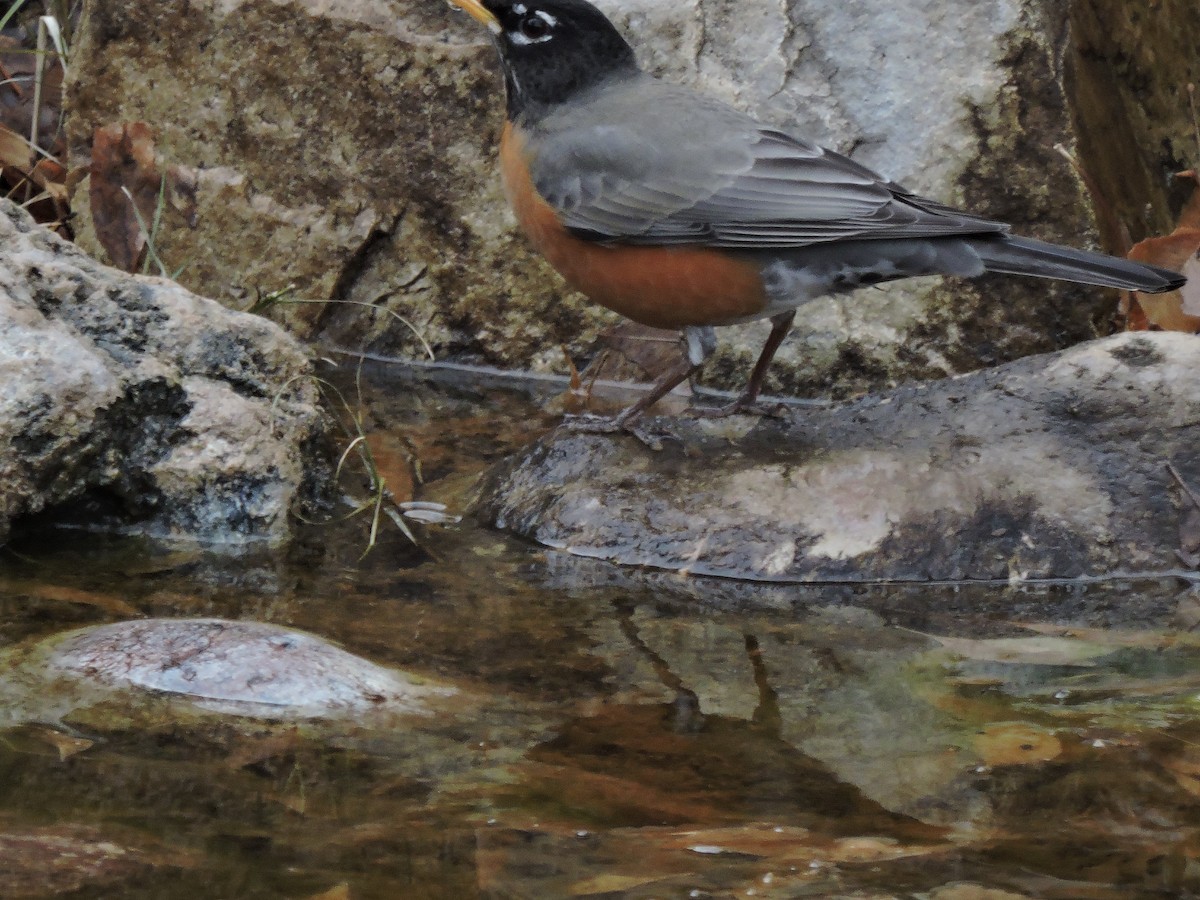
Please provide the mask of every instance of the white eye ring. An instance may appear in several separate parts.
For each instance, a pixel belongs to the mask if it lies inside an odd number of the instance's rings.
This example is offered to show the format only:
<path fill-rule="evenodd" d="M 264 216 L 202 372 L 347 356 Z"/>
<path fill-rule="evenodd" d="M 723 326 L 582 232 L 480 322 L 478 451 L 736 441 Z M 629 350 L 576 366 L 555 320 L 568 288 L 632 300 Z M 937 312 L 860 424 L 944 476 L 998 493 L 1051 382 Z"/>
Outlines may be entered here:
<path fill-rule="evenodd" d="M 557 19 L 550 14 L 540 10 L 535 10 L 532 14 L 522 19 L 515 30 L 509 32 L 509 37 L 513 44 L 524 46 L 545 42 L 551 39 L 553 35 L 553 29 L 557 24 Z M 525 26 L 539 20 L 544 26 L 544 30 L 534 34 L 526 33 Z M 524 5 L 515 6 L 513 11 L 519 14 L 524 10 Z"/>

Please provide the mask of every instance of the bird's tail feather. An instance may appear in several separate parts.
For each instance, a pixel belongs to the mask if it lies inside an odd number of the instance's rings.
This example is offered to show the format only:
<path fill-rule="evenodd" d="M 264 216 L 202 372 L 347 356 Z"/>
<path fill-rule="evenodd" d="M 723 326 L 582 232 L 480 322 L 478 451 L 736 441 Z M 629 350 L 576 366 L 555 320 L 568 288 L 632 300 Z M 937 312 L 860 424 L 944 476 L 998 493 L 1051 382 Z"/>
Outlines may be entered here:
<path fill-rule="evenodd" d="M 1086 284 L 1155 293 L 1179 289 L 1186 281 L 1186 277 L 1166 269 L 1086 251 L 1082 251 L 1021 237 L 1005 236 L 1000 238 L 971 242 L 987 271 L 1056 279 Z"/>

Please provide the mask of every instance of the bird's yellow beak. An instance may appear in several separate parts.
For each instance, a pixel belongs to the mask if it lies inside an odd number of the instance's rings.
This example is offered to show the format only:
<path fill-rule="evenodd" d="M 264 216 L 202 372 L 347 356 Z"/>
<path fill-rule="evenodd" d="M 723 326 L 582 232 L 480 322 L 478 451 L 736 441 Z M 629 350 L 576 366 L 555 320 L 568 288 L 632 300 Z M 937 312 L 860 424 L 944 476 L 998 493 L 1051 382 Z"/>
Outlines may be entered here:
<path fill-rule="evenodd" d="M 459 7 L 480 23 L 484 24 L 491 32 L 498 33 L 501 29 L 498 19 L 477 0 L 446 0 L 450 5 Z"/>

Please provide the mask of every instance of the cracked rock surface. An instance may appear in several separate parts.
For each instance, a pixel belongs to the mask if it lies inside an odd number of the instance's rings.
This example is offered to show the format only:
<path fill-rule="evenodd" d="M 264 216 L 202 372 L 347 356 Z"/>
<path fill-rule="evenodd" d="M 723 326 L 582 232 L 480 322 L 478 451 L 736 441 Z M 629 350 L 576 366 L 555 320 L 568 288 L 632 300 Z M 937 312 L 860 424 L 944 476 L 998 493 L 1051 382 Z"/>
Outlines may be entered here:
<path fill-rule="evenodd" d="M 1200 397 L 1193 377 L 1200 360 L 1200 342 L 1191 336 L 1157 333 L 1113 337 L 966 376 L 907 387 L 825 409 L 796 410 L 788 420 L 654 420 L 677 435 L 657 454 L 632 438 L 575 434 L 560 428 L 495 472 L 478 508 L 481 516 L 505 529 L 574 554 L 654 568 L 765 581 L 837 581 L 1062 578 L 1181 569 L 1181 528 L 1193 505 L 1171 474 L 1170 466 L 1191 486 L 1200 485 Z"/>
<path fill-rule="evenodd" d="M 324 425 L 305 352 L 281 328 L 259 317 L 234 312 L 163 279 L 133 276 L 107 268 L 39 226 L 14 204 L 0 199 L 0 415 L 0 543 L 26 517 L 44 513 L 88 529 L 134 531 L 160 537 L 225 542 L 283 539 L 289 532 L 288 516 L 313 495 Z"/>
<path fill-rule="evenodd" d="M 423 338 L 440 358 L 566 372 L 562 346 L 578 356 L 614 317 L 572 293 L 516 233 L 493 164 L 504 99 L 496 60 L 481 28 L 436 0 L 296 0 L 203 0 L 147 6 L 127 0 L 88 2 L 70 68 L 68 131 L 75 163 L 86 164 L 93 128 L 124 120 L 151 124 L 162 160 L 196 170 L 195 220 L 168 209 L 158 251 L 186 286 L 237 305 L 293 283 L 307 304 L 278 307 L 274 314 L 299 334 L 384 354 L 421 355 Z M 632 39 L 645 66 L 668 78 L 707 88 L 765 119 L 850 155 L 921 193 L 1011 222 L 1019 232 L 1081 246 L 1096 242 L 1090 199 L 1054 144 L 1075 144 L 1074 98 L 1103 83 L 1135 84 L 1139 97 L 1167 82 L 1174 91 L 1183 76 L 1104 59 L 1091 41 L 1087 66 L 1078 66 L 1067 9 L 1037 0 L 984 0 L 962 5 L 933 0 L 684 0 L 603 0 L 600 4 Z M 843 395 L 904 380 L 960 372 L 1068 345 L 1107 332 L 1116 297 L 1105 291 L 1006 278 L 961 284 L 925 279 L 819 300 L 805 309 L 774 370 L 767 390 L 811 396 Z M 1120 147 L 1145 195 L 1182 159 L 1162 128 L 1131 120 Z M 766 331 L 762 323 L 722 330 L 722 348 L 704 376 L 714 386 L 740 386 Z M 1135 240 L 1170 220 L 1165 202 L 1150 222 L 1143 209 L 1160 194 L 1121 204 L 1122 224 Z M 1183 0 L 1170 0 L 1152 13 L 1157 19 L 1192 18 Z M 1186 137 L 1186 103 L 1178 104 L 1178 137 Z M 98 249 L 84 226 L 81 242 Z"/>

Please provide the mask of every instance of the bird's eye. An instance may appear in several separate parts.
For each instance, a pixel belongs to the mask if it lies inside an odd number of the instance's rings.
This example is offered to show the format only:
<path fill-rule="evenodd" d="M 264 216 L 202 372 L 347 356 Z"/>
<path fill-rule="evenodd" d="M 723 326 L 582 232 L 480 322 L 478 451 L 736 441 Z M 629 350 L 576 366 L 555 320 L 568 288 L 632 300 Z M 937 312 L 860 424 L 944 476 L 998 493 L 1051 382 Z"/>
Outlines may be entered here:
<path fill-rule="evenodd" d="M 521 21 L 519 26 L 520 32 L 524 37 L 532 41 L 540 41 L 548 36 L 550 29 L 550 24 L 543 18 L 537 15 L 533 15 L 525 18 Z"/>

